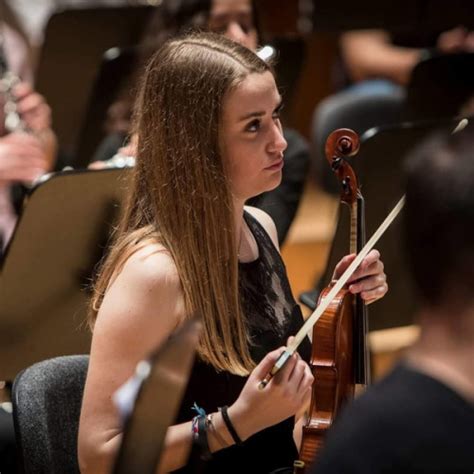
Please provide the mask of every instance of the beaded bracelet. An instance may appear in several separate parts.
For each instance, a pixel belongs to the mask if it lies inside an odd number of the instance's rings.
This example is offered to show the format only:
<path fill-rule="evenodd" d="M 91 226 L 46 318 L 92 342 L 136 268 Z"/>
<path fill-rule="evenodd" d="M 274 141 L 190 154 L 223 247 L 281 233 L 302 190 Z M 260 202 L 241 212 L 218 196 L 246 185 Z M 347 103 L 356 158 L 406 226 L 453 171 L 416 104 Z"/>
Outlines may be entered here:
<path fill-rule="evenodd" d="M 207 428 L 208 424 L 205 410 L 199 407 L 195 402 L 193 408 L 198 414 L 192 419 L 192 431 L 193 439 L 200 451 L 200 456 L 202 460 L 206 461 L 212 458 L 212 453 L 210 452 L 207 435 Z"/>
<path fill-rule="evenodd" d="M 222 415 L 223 420 L 230 434 L 236 445 L 240 445 L 242 444 L 242 440 L 241 439 L 238 435 L 231 421 L 227 412 L 228 406 L 224 406 L 218 408 Z"/>

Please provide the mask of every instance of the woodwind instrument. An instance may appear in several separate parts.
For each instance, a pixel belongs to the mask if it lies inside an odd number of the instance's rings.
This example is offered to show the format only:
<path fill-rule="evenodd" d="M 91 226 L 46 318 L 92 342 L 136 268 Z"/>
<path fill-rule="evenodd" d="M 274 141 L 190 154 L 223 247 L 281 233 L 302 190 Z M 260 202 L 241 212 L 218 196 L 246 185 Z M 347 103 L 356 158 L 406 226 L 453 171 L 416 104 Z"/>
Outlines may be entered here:
<path fill-rule="evenodd" d="M 8 133 L 23 131 L 28 131 L 26 125 L 19 115 L 17 108 L 17 101 L 13 91 L 16 85 L 21 82 L 20 78 L 11 71 L 9 69 L 7 64 L 3 46 L 2 36 L 0 34 L 0 94 L 3 98 L 4 122 L 4 130 Z"/>

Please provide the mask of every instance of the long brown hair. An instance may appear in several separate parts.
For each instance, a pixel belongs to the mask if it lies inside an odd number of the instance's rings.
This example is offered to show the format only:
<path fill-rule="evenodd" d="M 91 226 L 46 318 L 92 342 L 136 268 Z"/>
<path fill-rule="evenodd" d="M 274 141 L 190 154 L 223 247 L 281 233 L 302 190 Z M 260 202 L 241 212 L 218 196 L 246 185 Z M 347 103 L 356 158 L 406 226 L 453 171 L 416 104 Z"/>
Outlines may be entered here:
<path fill-rule="evenodd" d="M 170 253 L 176 265 L 182 286 L 187 314 L 198 314 L 202 317 L 203 329 L 198 351 L 201 357 L 219 370 L 226 370 L 239 374 L 247 374 L 255 365 L 249 354 L 249 340 L 245 318 L 241 309 L 238 280 L 238 262 L 231 195 L 219 144 L 219 132 L 225 95 L 252 73 L 262 73 L 270 70 L 269 66 L 252 52 L 220 35 L 202 33 L 168 41 L 152 58 L 145 71 L 136 109 L 135 125 L 138 136 L 138 150 L 128 205 L 120 226 L 114 247 L 105 262 L 97 279 L 91 314 L 93 322 L 107 287 L 112 277 L 123 265 L 126 259 L 150 237 L 161 243 Z"/>

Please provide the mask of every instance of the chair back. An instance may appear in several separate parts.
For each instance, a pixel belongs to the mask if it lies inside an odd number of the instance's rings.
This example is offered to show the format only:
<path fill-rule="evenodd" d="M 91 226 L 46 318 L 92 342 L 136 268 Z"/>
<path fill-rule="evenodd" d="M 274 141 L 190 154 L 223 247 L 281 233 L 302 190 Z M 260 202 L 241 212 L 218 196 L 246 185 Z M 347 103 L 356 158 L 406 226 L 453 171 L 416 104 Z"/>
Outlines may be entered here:
<path fill-rule="evenodd" d="M 38 474 L 80 474 L 77 456 L 77 442 L 80 413 L 83 393 L 88 366 L 89 356 L 83 355 L 74 355 L 54 358 L 37 363 L 20 372 L 15 379 L 12 392 L 13 414 L 20 461 L 25 474 L 33 473 Z"/>

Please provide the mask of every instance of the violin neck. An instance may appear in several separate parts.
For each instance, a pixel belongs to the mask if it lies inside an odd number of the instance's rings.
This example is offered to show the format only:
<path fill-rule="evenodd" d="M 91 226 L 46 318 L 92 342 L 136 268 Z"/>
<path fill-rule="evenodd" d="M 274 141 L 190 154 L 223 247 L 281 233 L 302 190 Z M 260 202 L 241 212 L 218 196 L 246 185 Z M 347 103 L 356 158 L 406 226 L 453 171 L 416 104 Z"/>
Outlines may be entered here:
<path fill-rule="evenodd" d="M 359 194 L 356 201 L 351 205 L 350 220 L 351 218 L 350 233 L 350 253 L 358 253 L 362 249 L 366 242 L 365 219 L 365 203 L 363 197 Z"/>
<path fill-rule="evenodd" d="M 354 326 L 354 376 L 356 384 L 366 385 L 370 385 L 370 353 L 368 345 L 368 315 L 367 306 L 358 294 L 354 299 L 354 313 L 355 317 Z M 359 194 L 356 202 L 352 203 L 351 215 L 350 253 L 357 253 L 361 250 L 365 243 L 366 238 L 365 229 L 365 205 L 363 197 Z"/>

